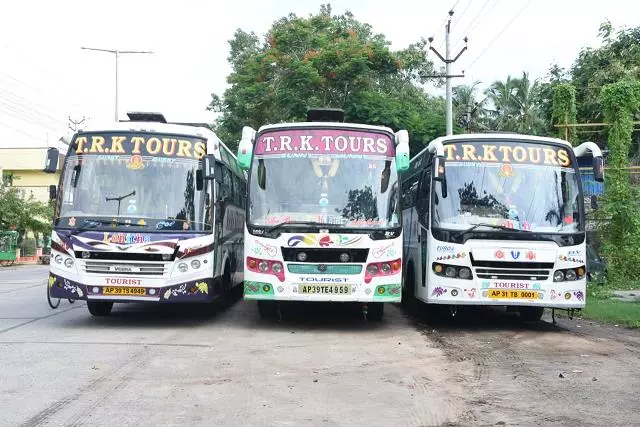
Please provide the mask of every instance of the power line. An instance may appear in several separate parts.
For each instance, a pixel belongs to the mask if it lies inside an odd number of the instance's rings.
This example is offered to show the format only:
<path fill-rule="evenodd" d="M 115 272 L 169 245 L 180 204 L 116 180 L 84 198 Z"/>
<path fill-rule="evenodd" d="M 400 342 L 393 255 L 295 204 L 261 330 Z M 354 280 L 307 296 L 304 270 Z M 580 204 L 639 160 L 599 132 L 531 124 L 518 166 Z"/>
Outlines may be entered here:
<path fill-rule="evenodd" d="M 478 19 L 488 4 L 491 0 L 486 0 L 478 12 L 475 16 L 469 23 L 465 29 L 461 32 L 462 35 L 467 36 L 469 35 L 472 30 L 472 25 L 474 29 L 476 25 L 480 22 Z M 461 37 L 455 44 L 454 47 L 457 47 L 462 39 Z M 497 0 L 495 0 L 494 7 L 496 3 L 497 5 Z M 482 16 L 482 17 L 486 16 L 486 14 Z M 491 10 L 490 8 L 489 11 Z"/>
<path fill-rule="evenodd" d="M 31 101 L 12 92 L 2 88 L 0 88 L 0 93 L 5 93 L 10 99 L 6 98 L 3 100 L 10 102 L 14 105 L 18 107 L 29 109 L 31 110 L 33 114 L 34 114 L 46 117 L 53 122 L 66 125 L 62 120 L 58 119 L 47 113 L 44 111 L 49 111 L 53 113 L 54 111 L 47 107 L 43 105 L 36 102 Z M 37 108 L 33 107 L 40 107 L 41 111 Z M 26 104 L 22 103 L 26 100 Z"/>
<path fill-rule="evenodd" d="M 466 66 L 466 69 L 468 69 L 481 57 L 482 57 L 495 42 L 509 27 L 519 16 L 526 8 L 530 4 L 532 0 L 528 0 L 527 2 L 516 14 L 498 34 L 496 37 L 490 41 L 485 48 L 471 63 Z"/>

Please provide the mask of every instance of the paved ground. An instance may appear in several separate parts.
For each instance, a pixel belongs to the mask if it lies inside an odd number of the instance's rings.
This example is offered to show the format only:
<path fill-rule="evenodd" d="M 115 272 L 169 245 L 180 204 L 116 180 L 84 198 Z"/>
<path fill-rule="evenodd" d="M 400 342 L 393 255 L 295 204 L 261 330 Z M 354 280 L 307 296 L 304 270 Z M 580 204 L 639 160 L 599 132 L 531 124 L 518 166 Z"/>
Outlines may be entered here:
<path fill-rule="evenodd" d="M 640 333 L 581 321 L 562 320 L 557 328 L 543 321 L 527 326 L 510 315 L 495 311 L 459 315 L 456 322 L 436 323 L 405 315 L 399 308 L 390 305 L 382 324 L 363 323 L 354 313 L 332 310 L 299 310 L 279 324 L 266 324 L 258 318 L 254 305 L 237 300 L 212 317 L 186 307 L 119 305 L 109 318 L 91 318 L 84 304 L 63 302 L 56 311 L 47 306 L 45 294 L 46 265 L 0 269 L 0 425 L 214 425 L 429 426 L 452 425 L 640 425 Z"/>

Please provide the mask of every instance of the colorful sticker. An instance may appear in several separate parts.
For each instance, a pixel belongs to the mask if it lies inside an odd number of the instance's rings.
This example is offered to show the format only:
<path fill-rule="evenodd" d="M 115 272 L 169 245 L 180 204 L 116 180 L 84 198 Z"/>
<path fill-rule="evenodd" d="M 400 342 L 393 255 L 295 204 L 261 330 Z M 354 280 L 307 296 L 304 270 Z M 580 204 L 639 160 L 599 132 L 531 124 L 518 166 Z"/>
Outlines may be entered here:
<path fill-rule="evenodd" d="M 129 169 L 134 170 L 139 170 L 145 168 L 144 164 L 140 155 L 133 155 L 130 160 L 126 167 Z"/>
<path fill-rule="evenodd" d="M 68 224 L 70 227 L 74 227 L 76 224 L 76 219 L 75 217 L 71 217 L 70 219 L 69 217 Z"/>
<path fill-rule="evenodd" d="M 297 246 L 301 243 L 311 246 L 329 247 L 332 246 L 340 247 L 353 245 L 361 240 L 362 236 L 327 235 L 306 234 L 304 235 L 300 235 L 292 236 L 288 241 L 288 246 Z"/>
<path fill-rule="evenodd" d="M 256 245 L 253 249 L 253 253 L 258 256 L 262 256 L 265 254 L 270 257 L 274 258 L 277 254 L 277 248 L 272 245 L 260 242 L 259 240 L 255 239 L 254 241 Z"/>
<path fill-rule="evenodd" d="M 443 288 L 438 286 L 439 287 L 434 288 L 432 292 L 431 296 L 434 296 L 439 297 L 448 292 L 447 291 L 447 290 Z"/>
<path fill-rule="evenodd" d="M 472 288 L 470 289 L 464 289 L 465 292 L 469 298 L 475 298 L 476 294 L 476 288 Z"/>
<path fill-rule="evenodd" d="M 272 299 L 274 296 L 274 290 L 272 285 L 268 283 L 262 282 L 248 281 L 244 281 L 244 298 Z"/>
<path fill-rule="evenodd" d="M 558 259 L 562 261 L 569 262 L 584 264 L 584 260 L 579 258 L 572 257 L 568 257 L 564 255 L 559 255 L 559 257 Z"/>
<path fill-rule="evenodd" d="M 498 175 L 502 178 L 509 177 L 513 177 L 514 175 L 514 171 L 512 165 L 508 164 L 503 164 L 499 171 Z"/>
<path fill-rule="evenodd" d="M 444 255 L 436 258 L 437 261 L 446 260 L 450 260 L 457 259 L 466 258 L 467 254 L 466 252 L 459 252 L 461 253 L 454 254 Z"/>
<path fill-rule="evenodd" d="M 375 290 L 374 297 L 376 299 L 393 299 L 395 300 L 400 299 L 401 291 L 401 284 L 390 284 L 388 285 L 378 285 Z"/>

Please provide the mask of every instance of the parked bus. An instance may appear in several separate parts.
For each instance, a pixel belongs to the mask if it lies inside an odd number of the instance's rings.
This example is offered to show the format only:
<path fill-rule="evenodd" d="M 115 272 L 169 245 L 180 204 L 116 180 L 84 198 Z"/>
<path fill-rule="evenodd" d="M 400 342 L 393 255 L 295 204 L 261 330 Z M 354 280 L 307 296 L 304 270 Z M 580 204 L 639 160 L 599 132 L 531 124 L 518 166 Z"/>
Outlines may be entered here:
<path fill-rule="evenodd" d="M 256 300 L 260 316 L 270 319 L 280 312 L 279 301 L 330 301 L 362 303 L 363 312 L 370 320 L 381 320 L 384 310 L 384 303 L 401 301 L 402 225 L 399 204 L 400 190 L 398 172 L 407 169 L 409 162 L 408 132 L 403 130 L 394 133 L 386 127 L 344 123 L 341 110 L 309 110 L 307 122 L 264 125 L 257 132 L 249 127 L 244 128 L 238 152 L 239 167 L 249 170 L 248 187 L 248 205 L 245 230 L 245 268 L 244 299 Z"/>
<path fill-rule="evenodd" d="M 411 160 L 409 169 L 403 176 L 402 198 L 404 229 L 404 278 L 403 301 L 409 304 L 417 300 L 425 303 L 445 305 L 452 309 L 460 305 L 494 305 L 509 306 L 527 320 L 539 320 L 545 307 L 565 309 L 579 309 L 585 307 L 586 273 L 585 222 L 582 186 L 576 158 L 591 152 L 595 179 L 603 182 L 602 153 L 596 144 L 587 142 L 575 148 L 564 140 L 512 134 L 468 134 L 437 138 Z"/>
<path fill-rule="evenodd" d="M 204 127 L 167 123 L 161 114 L 129 113 L 130 120 L 79 131 L 74 135 L 65 158 L 58 187 L 50 189 L 56 205 L 52 236 L 49 288 L 52 297 L 86 301 L 90 313 L 95 316 L 109 315 L 115 302 L 149 301 L 162 303 L 183 302 L 209 302 L 242 283 L 243 240 L 246 174 L 237 167 L 236 157 L 212 131 Z M 45 171 L 56 171 L 59 153 L 57 149 L 50 149 Z"/>

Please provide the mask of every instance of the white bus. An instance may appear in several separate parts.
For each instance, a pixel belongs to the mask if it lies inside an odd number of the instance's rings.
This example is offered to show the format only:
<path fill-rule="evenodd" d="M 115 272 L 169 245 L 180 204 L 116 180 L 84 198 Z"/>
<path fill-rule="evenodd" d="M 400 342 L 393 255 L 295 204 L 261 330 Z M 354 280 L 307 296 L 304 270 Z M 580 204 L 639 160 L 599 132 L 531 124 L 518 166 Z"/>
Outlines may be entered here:
<path fill-rule="evenodd" d="M 595 180 L 603 181 L 602 155 L 597 145 L 587 142 L 574 149 L 564 140 L 512 134 L 468 134 L 437 138 L 411 160 L 409 170 L 403 174 L 404 272 L 403 301 L 445 305 L 452 309 L 462 305 L 494 305 L 509 306 L 527 320 L 539 320 L 545 307 L 565 309 L 579 309 L 585 307 L 586 274 L 585 223 L 582 187 L 576 158 L 592 152 Z"/>
<path fill-rule="evenodd" d="M 362 303 L 363 313 L 371 320 L 381 320 L 386 302 L 399 302 L 401 298 L 402 226 L 399 204 L 400 190 L 398 172 L 407 169 L 409 162 L 408 132 L 400 130 L 394 134 L 391 129 L 384 127 L 344 123 L 342 112 L 333 110 L 309 110 L 308 122 L 274 124 L 261 127 L 257 132 L 245 126 L 238 153 L 238 160 L 242 168 L 249 169 L 247 210 L 245 234 L 245 268 L 244 299 L 256 300 L 261 317 L 270 318 L 280 312 L 279 301 L 329 301 Z"/>
<path fill-rule="evenodd" d="M 204 127 L 169 123 L 159 114 L 129 113 L 130 120 L 82 130 L 74 135 L 64 161 L 59 187 L 52 189 L 52 198 L 56 201 L 48 291 L 52 297 L 86 301 L 91 314 L 97 316 L 109 315 L 114 303 L 140 301 L 167 302 L 210 302 L 242 282 L 243 241 L 246 174 L 238 168 L 235 156 L 212 131 Z M 51 149 L 45 171 L 52 172 L 57 168 L 58 151 Z"/>

